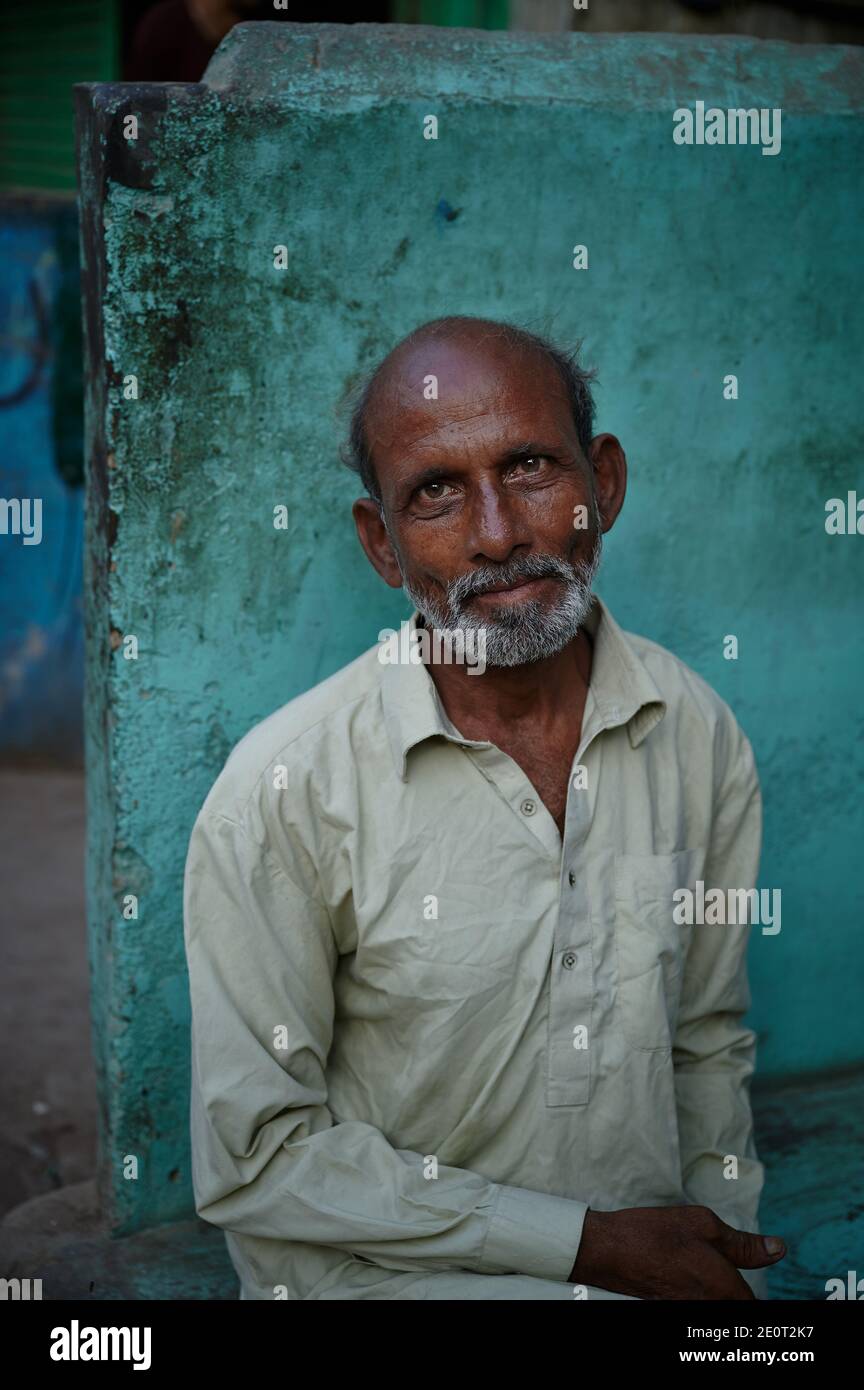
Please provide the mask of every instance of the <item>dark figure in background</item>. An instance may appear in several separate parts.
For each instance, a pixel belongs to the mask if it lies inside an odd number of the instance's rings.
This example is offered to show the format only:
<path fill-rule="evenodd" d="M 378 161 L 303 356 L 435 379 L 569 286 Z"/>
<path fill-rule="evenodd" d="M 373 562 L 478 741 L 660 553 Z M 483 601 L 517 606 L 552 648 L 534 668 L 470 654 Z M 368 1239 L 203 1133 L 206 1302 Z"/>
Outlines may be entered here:
<path fill-rule="evenodd" d="M 289 3 L 287 10 L 275 9 L 271 0 L 159 0 L 140 19 L 134 32 L 130 52 L 124 67 L 124 81 L 195 82 L 200 81 L 213 53 L 236 23 L 256 20 L 304 22 L 386 22 L 390 16 L 387 0 L 368 0 L 364 4 Z"/>

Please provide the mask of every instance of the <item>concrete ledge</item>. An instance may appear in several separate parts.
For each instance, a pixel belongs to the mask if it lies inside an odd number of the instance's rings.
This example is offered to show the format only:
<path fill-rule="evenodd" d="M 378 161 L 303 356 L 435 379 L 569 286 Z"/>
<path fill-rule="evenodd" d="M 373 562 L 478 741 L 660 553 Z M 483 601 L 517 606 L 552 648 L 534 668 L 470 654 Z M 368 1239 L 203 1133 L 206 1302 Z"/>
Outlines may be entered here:
<path fill-rule="evenodd" d="M 196 1219 L 169 1223 L 121 1239 L 111 1239 L 100 1215 L 94 1180 L 30 1200 L 9 1212 L 0 1227 L 0 1273 L 6 1278 L 42 1278 L 42 1300 L 108 1301 L 123 1300 L 237 1300 L 240 1289 L 228 1256 L 222 1231 Z"/>
<path fill-rule="evenodd" d="M 789 1253 L 767 1276 L 771 1299 L 826 1299 L 826 1280 L 840 1277 L 844 1282 L 850 1269 L 864 1275 L 864 1167 L 860 1161 L 864 1145 L 864 1071 L 859 1070 L 755 1088 L 753 1094 L 757 1149 L 767 1169 L 766 1195 L 761 1206 L 760 1221 L 764 1234 L 779 1234 L 786 1240 Z"/>

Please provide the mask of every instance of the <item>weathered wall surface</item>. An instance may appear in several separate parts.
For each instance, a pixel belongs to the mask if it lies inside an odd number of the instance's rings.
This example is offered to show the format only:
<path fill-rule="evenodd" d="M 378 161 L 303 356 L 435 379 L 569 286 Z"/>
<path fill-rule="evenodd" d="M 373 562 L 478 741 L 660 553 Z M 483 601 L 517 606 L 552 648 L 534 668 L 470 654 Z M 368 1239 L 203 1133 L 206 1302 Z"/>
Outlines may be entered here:
<path fill-rule="evenodd" d="M 122 1229 L 188 1212 L 187 1097 L 188 1011 L 181 919 L 182 869 L 191 822 L 231 746 L 256 720 L 354 657 L 408 610 L 366 565 L 348 511 L 358 487 L 335 460 L 340 431 L 333 409 L 359 370 L 422 319 L 448 312 L 489 314 L 585 341 L 584 358 L 600 367 L 597 428 L 620 435 L 633 470 L 626 508 L 608 543 L 599 588 L 622 624 L 669 645 L 728 698 L 754 745 L 764 784 L 766 827 L 762 885 L 783 890 L 780 935 L 754 934 L 750 964 L 763 1077 L 860 1061 L 859 986 L 853 971 L 863 901 L 854 872 L 861 841 L 860 583 L 864 537 L 825 535 L 825 500 L 864 485 L 860 467 L 861 426 L 851 368 L 861 353 L 861 52 L 730 39 L 547 36 L 258 25 L 235 28 L 199 86 L 79 88 L 84 252 L 89 273 L 88 500 L 90 922 L 105 1161 L 102 1181 Z M 672 111 L 695 104 L 782 109 L 782 150 L 675 145 Z M 123 1180 L 124 1155 L 140 1158 L 138 1181 Z M 588 246 L 589 269 L 572 269 L 574 244 Z M 739 660 L 723 660 L 725 635 L 739 636 Z M 723 376 L 738 375 L 739 399 L 723 399 Z M 273 529 L 273 507 L 288 507 L 289 529 Z M 422 138 L 426 115 L 438 116 L 438 140 Z M 126 894 L 138 896 L 138 919 L 123 920 Z M 138 117 L 138 141 L 123 139 L 125 116 Z M 274 246 L 288 246 L 288 269 L 274 269 Z M 138 638 L 138 660 L 123 658 L 127 634 Z M 138 377 L 138 400 L 123 396 L 128 376 Z"/>

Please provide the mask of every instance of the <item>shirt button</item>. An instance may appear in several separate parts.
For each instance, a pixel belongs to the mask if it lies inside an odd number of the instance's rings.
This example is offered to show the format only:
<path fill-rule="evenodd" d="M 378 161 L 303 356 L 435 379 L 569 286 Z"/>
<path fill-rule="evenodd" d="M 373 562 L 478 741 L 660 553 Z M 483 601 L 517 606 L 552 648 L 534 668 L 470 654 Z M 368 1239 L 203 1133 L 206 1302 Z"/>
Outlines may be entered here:
<path fill-rule="evenodd" d="M 526 817 L 534 814 L 536 810 L 536 803 L 530 799 L 526 799 L 521 803 L 520 810 Z"/>
<path fill-rule="evenodd" d="M 568 881 L 570 886 L 574 888 L 576 880 L 574 872 L 571 870 L 568 874 Z"/>
<path fill-rule="evenodd" d="M 562 962 L 565 969 L 571 969 L 575 966 L 577 958 L 575 952 L 569 951 L 563 955 Z"/>

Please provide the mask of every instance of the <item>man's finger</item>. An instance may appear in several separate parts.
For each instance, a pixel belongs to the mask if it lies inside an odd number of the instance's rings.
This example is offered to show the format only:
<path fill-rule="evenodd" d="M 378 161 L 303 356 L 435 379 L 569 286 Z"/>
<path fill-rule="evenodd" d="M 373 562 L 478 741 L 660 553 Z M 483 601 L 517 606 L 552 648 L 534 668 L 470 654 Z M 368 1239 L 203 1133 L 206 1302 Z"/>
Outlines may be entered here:
<path fill-rule="evenodd" d="M 738 1268 L 754 1269 L 772 1265 L 786 1254 L 785 1244 L 780 1237 L 765 1237 L 760 1234 L 740 1231 L 724 1223 L 720 1236 L 712 1243 Z"/>

